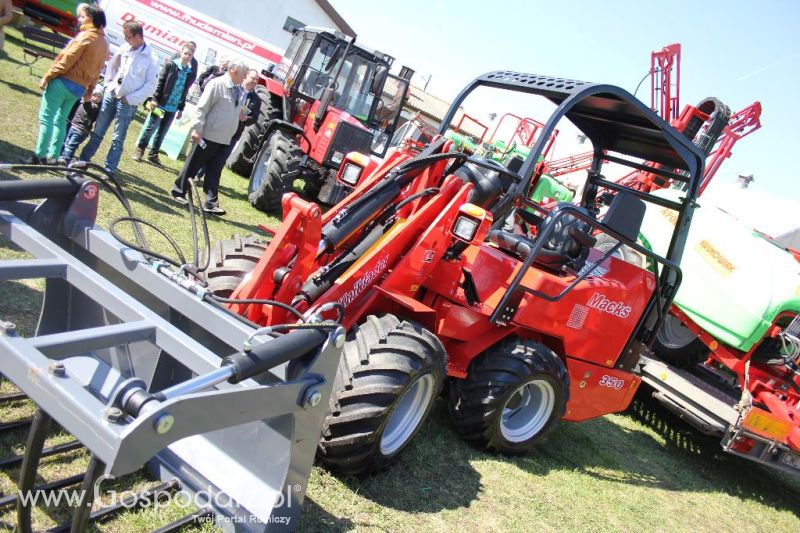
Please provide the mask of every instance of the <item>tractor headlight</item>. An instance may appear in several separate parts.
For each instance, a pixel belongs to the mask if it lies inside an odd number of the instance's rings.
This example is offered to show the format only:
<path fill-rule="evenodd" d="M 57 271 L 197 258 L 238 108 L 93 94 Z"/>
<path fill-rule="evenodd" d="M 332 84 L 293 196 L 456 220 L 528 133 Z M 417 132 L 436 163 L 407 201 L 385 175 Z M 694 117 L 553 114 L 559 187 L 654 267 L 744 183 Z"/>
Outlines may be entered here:
<path fill-rule="evenodd" d="M 461 215 L 457 217 L 457 218 L 452 230 L 453 235 L 462 240 L 467 242 L 471 242 L 475 236 L 480 223 L 479 221 L 467 216 Z"/>
<path fill-rule="evenodd" d="M 344 154 L 343 153 L 335 150 L 331 157 L 331 161 L 333 164 L 340 165 L 344 158 Z"/>
<path fill-rule="evenodd" d="M 347 162 L 344 166 L 340 175 L 340 179 L 345 183 L 351 186 L 355 186 L 357 184 L 363 170 L 363 167 L 353 163 Z"/>

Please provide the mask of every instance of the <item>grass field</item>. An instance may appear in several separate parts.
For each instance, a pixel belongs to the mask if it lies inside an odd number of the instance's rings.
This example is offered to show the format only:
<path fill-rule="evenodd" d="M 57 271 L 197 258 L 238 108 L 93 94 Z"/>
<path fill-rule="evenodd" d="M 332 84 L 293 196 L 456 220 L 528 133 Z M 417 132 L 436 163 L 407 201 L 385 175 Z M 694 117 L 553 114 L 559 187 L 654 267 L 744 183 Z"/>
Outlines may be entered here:
<path fill-rule="evenodd" d="M 456 436 L 441 400 L 420 433 L 393 468 L 365 479 L 338 479 L 322 468 L 314 467 L 298 529 L 305 531 L 332 530 L 401 531 L 577 531 L 800 531 L 800 481 L 722 453 L 718 442 L 696 435 L 646 401 L 638 400 L 629 412 L 578 424 L 564 424 L 530 456 L 513 458 L 489 455 L 468 446 Z M 9 29 L 5 48 L 10 55 L 0 60 L 0 161 L 16 161 L 28 155 L 36 140 L 39 93 L 36 85 L 48 62 L 41 60 L 33 66 L 33 75 L 24 64 L 17 32 Z M 167 191 L 180 165 L 165 158 L 165 169 L 132 161 L 133 142 L 143 123 L 140 116 L 131 127 L 120 171 L 123 184 L 137 214 L 166 228 L 188 253 L 192 248 L 187 210 L 170 202 Z M 246 200 L 246 180 L 226 171 L 222 178 L 221 202 L 230 214 L 210 222 L 212 240 L 256 231 L 259 223 L 274 227 L 279 221 L 251 208 Z M 25 335 L 33 332 L 41 299 L 42 282 L 1 284 L 0 288 L 0 317 L 16 322 Z M 185 508 L 169 507 L 159 512 L 130 512 L 97 527 L 103 531 L 141 531 L 154 528 L 185 513 Z M 48 481 L 81 471 L 87 459 L 84 452 L 76 452 L 43 463 L 42 479 Z M 28 400 L 0 408 L 0 420 L 6 422 L 32 414 L 33 407 Z M 103 226 L 124 212 L 108 194 L 102 200 L 98 223 Z M 64 510 L 36 509 L 35 524 L 43 529 L 66 517 Z M 24 433 L 0 438 L 0 456 L 23 451 Z M 121 489 L 155 484 L 146 475 L 134 475 L 118 482 Z M 6 495 L 14 491 L 15 470 L 0 474 L 0 488 Z M 0 252 L 3 259 L 20 255 L 6 245 Z M 37 178 L 4 172 L 0 179 Z M 106 141 L 96 157 L 101 164 L 109 145 Z M 0 520 L 13 523 L 14 515 L 6 512 Z M 68 441 L 69 436 L 60 434 L 52 442 Z M 3 383 L 0 393 L 12 390 L 10 383 Z"/>

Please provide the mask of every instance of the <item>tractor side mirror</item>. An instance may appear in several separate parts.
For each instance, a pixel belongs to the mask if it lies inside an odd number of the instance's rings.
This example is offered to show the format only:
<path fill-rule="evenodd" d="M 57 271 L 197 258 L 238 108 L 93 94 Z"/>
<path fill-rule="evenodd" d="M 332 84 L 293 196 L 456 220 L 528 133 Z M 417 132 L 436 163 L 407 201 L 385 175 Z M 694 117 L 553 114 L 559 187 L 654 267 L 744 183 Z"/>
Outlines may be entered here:
<path fill-rule="evenodd" d="M 381 94 L 388 74 L 388 68 L 380 65 L 377 69 L 372 81 L 370 88 L 370 94 L 375 95 Z"/>

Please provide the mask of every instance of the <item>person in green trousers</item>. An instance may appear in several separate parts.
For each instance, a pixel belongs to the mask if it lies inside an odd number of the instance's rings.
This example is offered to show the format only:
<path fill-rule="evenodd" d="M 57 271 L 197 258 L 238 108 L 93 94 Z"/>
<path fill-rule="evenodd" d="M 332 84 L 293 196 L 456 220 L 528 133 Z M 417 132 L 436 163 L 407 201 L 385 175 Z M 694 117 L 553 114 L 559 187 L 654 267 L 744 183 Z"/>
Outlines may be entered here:
<path fill-rule="evenodd" d="M 108 49 L 103 28 L 107 25 L 104 11 L 98 5 L 82 3 L 77 7 L 77 17 L 80 24 L 80 31 L 66 46 L 54 61 L 39 83 L 39 88 L 44 90 L 39 112 L 39 132 L 34 154 L 24 162 L 30 164 L 54 163 L 61 152 L 67 129 L 67 118 L 74 104 L 81 98 L 85 100 L 90 99 L 102 68 L 108 56 Z"/>

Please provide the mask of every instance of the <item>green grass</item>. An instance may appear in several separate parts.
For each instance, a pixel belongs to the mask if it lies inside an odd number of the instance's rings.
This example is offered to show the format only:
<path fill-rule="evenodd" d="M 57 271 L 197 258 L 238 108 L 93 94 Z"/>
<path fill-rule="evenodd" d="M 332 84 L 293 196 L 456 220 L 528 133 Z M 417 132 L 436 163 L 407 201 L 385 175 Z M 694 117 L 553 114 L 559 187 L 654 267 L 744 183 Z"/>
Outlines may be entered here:
<path fill-rule="evenodd" d="M 800 481 L 721 452 L 718 442 L 687 431 L 678 421 L 639 400 L 630 412 L 578 424 L 564 424 L 531 455 L 513 458 L 490 455 L 468 446 L 455 435 L 442 402 L 437 402 L 427 423 L 396 465 L 379 474 L 361 479 L 339 479 L 320 467 L 313 468 L 302 516 L 297 527 L 302 531 L 334 530 L 405 531 L 578 531 L 800 531 Z M 30 75 L 26 66 L 18 68 L 22 57 L 15 31 L 9 29 L 6 47 L 11 59 L 0 59 L 0 160 L 11 161 L 27 156 L 35 141 L 39 95 L 36 84 L 47 63 L 39 60 Z M 121 166 L 121 178 L 137 214 L 167 229 L 187 253 L 191 253 L 190 225 L 186 209 L 172 204 L 167 193 L 180 164 L 165 159 L 165 169 L 131 161 L 133 142 L 142 124 L 141 116 L 131 127 Z M 246 181 L 226 171 L 222 177 L 221 200 L 229 215 L 209 221 L 213 240 L 256 231 L 259 223 L 274 227 L 279 221 L 251 208 L 246 201 Z M 43 285 L 39 279 L 23 283 L 0 284 L 0 317 L 17 323 L 23 335 L 34 331 Z M 171 507 L 160 513 L 131 512 L 98 527 L 103 531 L 140 531 L 152 529 L 181 515 L 186 509 Z M 50 480 L 81 471 L 87 460 L 85 452 L 76 452 L 43 462 L 42 479 Z M 114 198 L 103 196 L 98 223 L 104 226 L 124 213 Z M 16 420 L 33 412 L 31 402 L 22 401 L 0 408 L 2 421 Z M 0 456 L 23 452 L 24 433 L 0 438 Z M 67 510 L 36 509 L 36 526 L 44 528 L 67 516 Z M 121 479 L 120 490 L 156 484 L 142 474 Z M 15 471 L 0 475 L 0 490 L 7 494 L 14 490 Z M 22 256 L 7 245 L 0 252 L 4 259 Z M 38 179 L 36 175 L 5 174 L 1 178 Z M 71 437 L 56 432 L 52 442 L 64 442 Z M 107 140 L 97 155 L 100 163 L 108 148 Z M 0 520 L 14 522 L 14 515 L 6 512 Z M 153 243 L 162 252 L 169 250 L 164 242 Z M 9 383 L 3 383 L 0 392 L 13 390 Z"/>

